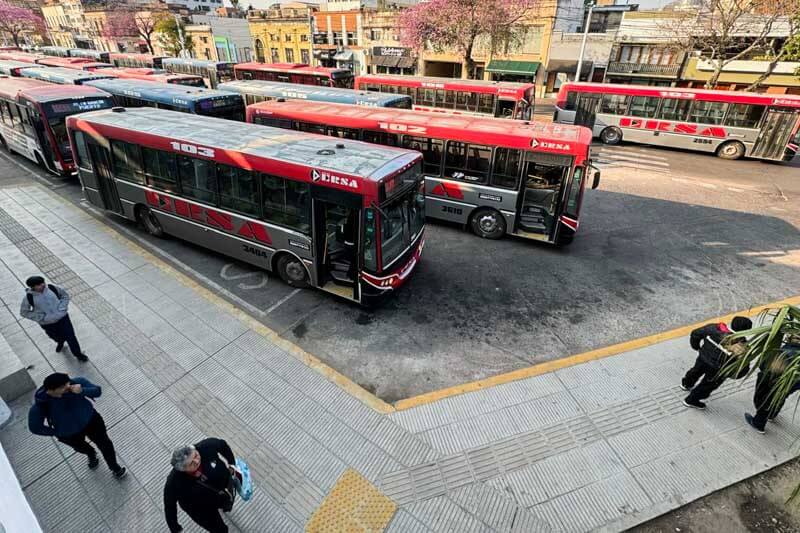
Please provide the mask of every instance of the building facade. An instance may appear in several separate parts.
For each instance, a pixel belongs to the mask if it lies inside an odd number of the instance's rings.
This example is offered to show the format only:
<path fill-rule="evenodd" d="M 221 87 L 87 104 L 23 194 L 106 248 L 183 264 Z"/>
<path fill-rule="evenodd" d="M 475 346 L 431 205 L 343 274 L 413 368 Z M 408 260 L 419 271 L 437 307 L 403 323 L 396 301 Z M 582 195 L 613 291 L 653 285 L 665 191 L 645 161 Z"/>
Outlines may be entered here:
<path fill-rule="evenodd" d="M 248 23 L 246 19 L 201 15 L 191 15 L 191 24 L 186 25 L 184 30 L 194 43 L 193 57 L 215 61 L 234 62 L 248 62 L 254 60 L 252 52 L 252 42 Z"/>
<path fill-rule="evenodd" d="M 248 12 L 247 22 L 252 40 L 252 54 L 255 61 L 269 63 L 298 63 L 311 64 L 312 53 L 311 32 L 311 14 L 314 8 L 307 4 L 295 2 L 281 5 L 277 4 L 266 10 L 252 10 Z"/>
<path fill-rule="evenodd" d="M 65 9 L 63 4 L 59 2 L 51 2 L 42 6 L 42 14 L 45 21 L 46 32 L 53 45 L 68 48 L 75 48 L 76 46 L 72 36 L 73 30 L 68 21 Z"/>
<path fill-rule="evenodd" d="M 316 12 L 312 15 L 311 22 L 314 50 L 314 57 L 320 65 L 325 66 L 350 69 L 356 74 L 364 73 L 367 62 L 365 49 L 363 45 L 363 13 L 361 9 L 346 11 L 329 11 L 323 10 Z"/>
<path fill-rule="evenodd" d="M 415 50 L 402 46 L 399 38 L 398 17 L 401 11 L 394 8 L 379 10 L 366 10 L 362 12 L 361 37 L 366 63 L 362 68 L 362 72 L 374 74 L 385 74 L 416 75 L 418 59 Z"/>

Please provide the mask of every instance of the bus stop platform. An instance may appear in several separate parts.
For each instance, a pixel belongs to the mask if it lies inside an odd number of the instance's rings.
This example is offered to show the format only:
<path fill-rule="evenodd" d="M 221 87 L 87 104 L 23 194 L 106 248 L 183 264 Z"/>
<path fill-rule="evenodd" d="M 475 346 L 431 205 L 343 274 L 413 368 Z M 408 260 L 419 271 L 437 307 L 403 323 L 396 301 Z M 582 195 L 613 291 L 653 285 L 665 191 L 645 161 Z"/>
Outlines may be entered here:
<path fill-rule="evenodd" d="M 211 436 L 224 438 L 251 466 L 256 489 L 251 502 L 238 501 L 226 519 L 234 531 L 537 532 L 621 531 L 797 456 L 800 427 L 788 408 L 761 436 L 746 425 L 742 413 L 752 409 L 753 380 L 727 383 L 713 395 L 705 412 L 684 408 L 678 381 L 695 357 L 685 336 L 663 337 L 614 355 L 600 354 L 541 370 L 389 406 L 282 339 L 226 301 L 114 232 L 102 221 L 37 185 L 0 186 L 0 348 L 11 350 L 27 366 L 35 384 L 55 370 L 84 376 L 104 387 L 97 405 L 129 476 L 119 482 L 103 467 L 90 472 L 83 458 L 53 440 L 28 433 L 29 394 L 10 402 L 14 418 L 0 433 L 0 441 L 44 532 L 165 531 L 162 494 L 172 448 Z M 72 295 L 70 315 L 91 362 L 82 364 L 67 354 L 57 354 L 39 326 L 18 317 L 24 279 L 39 272 Z M 186 531 L 199 531 L 180 510 L 179 519 Z"/>

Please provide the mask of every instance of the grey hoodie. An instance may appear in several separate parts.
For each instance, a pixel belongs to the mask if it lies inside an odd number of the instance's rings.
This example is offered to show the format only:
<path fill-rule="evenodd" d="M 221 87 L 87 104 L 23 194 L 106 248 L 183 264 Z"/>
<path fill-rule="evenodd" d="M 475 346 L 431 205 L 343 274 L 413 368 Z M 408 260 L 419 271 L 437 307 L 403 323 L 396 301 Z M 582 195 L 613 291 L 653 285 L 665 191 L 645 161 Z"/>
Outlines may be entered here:
<path fill-rule="evenodd" d="M 46 286 L 42 293 L 37 292 L 30 288 L 26 290 L 26 295 L 23 299 L 20 310 L 20 315 L 25 318 L 32 320 L 42 325 L 48 325 L 57 322 L 67 315 L 70 298 L 66 290 L 60 287 L 56 287 L 61 297 L 61 299 Z M 34 308 L 31 311 L 28 301 L 27 294 L 33 295 Z"/>

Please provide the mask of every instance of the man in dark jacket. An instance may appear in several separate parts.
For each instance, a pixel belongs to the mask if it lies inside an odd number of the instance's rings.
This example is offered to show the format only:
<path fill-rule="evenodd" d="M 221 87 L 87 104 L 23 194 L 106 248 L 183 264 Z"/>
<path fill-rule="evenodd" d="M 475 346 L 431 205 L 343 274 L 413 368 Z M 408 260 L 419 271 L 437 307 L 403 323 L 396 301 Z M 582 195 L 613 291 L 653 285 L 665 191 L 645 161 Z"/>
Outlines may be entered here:
<path fill-rule="evenodd" d="M 187 513 L 192 520 L 205 529 L 213 533 L 228 533 L 228 528 L 219 513 L 220 508 L 225 512 L 231 511 L 235 496 L 234 475 L 235 456 L 226 441 L 216 438 L 207 438 L 191 446 L 184 446 L 174 450 L 171 462 L 173 469 L 168 476 L 164 489 L 164 501 L 166 520 L 171 533 L 182 531 L 182 527 L 177 520 L 177 503 Z"/>
<path fill-rule="evenodd" d="M 95 443 L 100 450 L 107 464 L 118 480 L 126 476 L 126 469 L 118 464 L 113 444 L 107 434 L 105 423 L 100 414 L 96 412 L 90 398 L 99 398 L 102 393 L 101 387 L 90 382 L 84 378 L 76 377 L 71 379 L 67 374 L 55 373 L 46 377 L 42 386 L 35 392 L 35 401 L 29 412 L 28 423 L 30 431 L 37 435 L 56 437 L 59 441 L 71 447 L 77 452 L 88 456 L 88 467 L 94 470 L 99 464 L 97 453 L 91 445 L 86 442 L 86 438 Z"/>
<path fill-rule="evenodd" d="M 65 343 L 69 346 L 72 355 L 82 362 L 88 361 L 88 357 L 83 353 L 76 337 L 75 332 L 68 313 L 70 298 L 66 290 L 57 286 L 46 284 L 44 278 L 40 276 L 32 276 L 25 281 L 28 288 L 21 304 L 20 315 L 38 323 L 49 337 L 57 343 L 56 348 L 57 353 L 61 352 Z"/>
<path fill-rule="evenodd" d="M 794 383 L 784 399 L 772 407 L 773 400 L 772 396 L 774 388 L 783 371 L 800 356 L 800 337 L 790 337 L 784 344 L 780 353 L 768 368 L 760 367 L 753 400 L 756 411 L 755 416 L 745 412 L 745 418 L 748 424 L 761 434 L 765 433 L 766 423 L 776 418 L 790 395 L 800 390 L 800 382 Z"/>
<path fill-rule="evenodd" d="M 681 383 L 681 388 L 690 392 L 683 402 L 685 406 L 705 410 L 706 404 L 702 401 L 709 397 L 712 392 L 722 385 L 726 378 L 718 375 L 720 371 L 728 361 L 729 355 L 721 346 L 722 341 L 734 332 L 745 331 L 752 328 L 752 323 L 750 319 L 741 316 L 737 316 L 732 319 L 730 329 L 725 323 L 709 324 L 693 330 L 690 335 L 690 344 L 693 350 L 698 350 L 699 354 L 694 365 L 685 375 Z M 702 378 L 699 384 L 696 383 Z"/>

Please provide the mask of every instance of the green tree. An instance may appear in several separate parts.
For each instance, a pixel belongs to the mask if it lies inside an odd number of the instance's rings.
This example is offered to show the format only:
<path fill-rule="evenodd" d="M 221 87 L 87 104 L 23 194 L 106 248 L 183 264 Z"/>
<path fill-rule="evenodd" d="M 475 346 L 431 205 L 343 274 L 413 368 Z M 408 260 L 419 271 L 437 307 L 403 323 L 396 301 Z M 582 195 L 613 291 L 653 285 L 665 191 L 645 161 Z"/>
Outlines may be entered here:
<path fill-rule="evenodd" d="M 176 57 L 180 56 L 182 51 L 190 54 L 193 50 L 193 41 L 187 35 L 185 31 L 185 23 L 176 17 L 168 15 L 165 15 L 158 20 L 155 26 L 159 43 L 166 53 L 172 56 Z"/>

